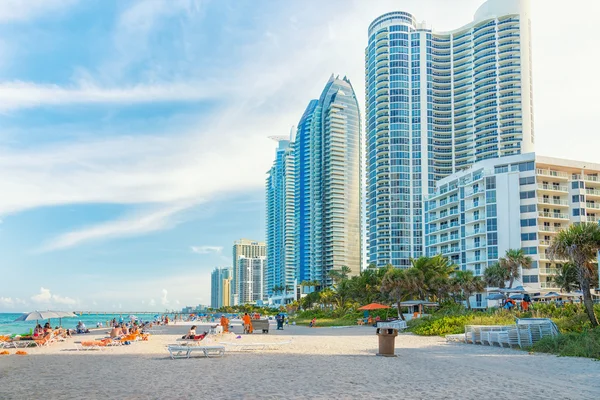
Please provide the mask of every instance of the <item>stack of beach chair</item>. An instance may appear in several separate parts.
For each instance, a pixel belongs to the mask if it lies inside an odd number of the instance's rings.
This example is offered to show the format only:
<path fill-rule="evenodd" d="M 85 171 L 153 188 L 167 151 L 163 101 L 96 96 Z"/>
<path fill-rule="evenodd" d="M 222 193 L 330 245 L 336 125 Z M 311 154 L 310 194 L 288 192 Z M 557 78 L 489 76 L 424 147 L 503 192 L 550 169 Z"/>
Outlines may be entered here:
<path fill-rule="evenodd" d="M 529 347 L 544 337 L 551 336 L 555 336 L 559 334 L 558 328 L 551 319 L 543 318 L 528 318 L 526 319 L 517 319 L 515 325 L 497 326 L 469 325 L 465 326 L 464 342 L 467 343 L 506 347 L 517 347 L 524 348 Z M 448 341 L 457 341 L 459 335 L 449 335 Z"/>

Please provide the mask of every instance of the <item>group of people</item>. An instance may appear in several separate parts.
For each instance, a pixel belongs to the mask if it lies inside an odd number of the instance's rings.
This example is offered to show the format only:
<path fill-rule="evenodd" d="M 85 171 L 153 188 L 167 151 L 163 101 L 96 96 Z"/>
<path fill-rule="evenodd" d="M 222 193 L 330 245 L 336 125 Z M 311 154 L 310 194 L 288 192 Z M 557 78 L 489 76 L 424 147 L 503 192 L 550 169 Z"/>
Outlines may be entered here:
<path fill-rule="evenodd" d="M 38 323 L 33 331 L 33 333 L 31 336 L 32 339 L 43 339 L 50 338 L 54 335 L 55 336 L 71 337 L 71 331 L 58 326 L 53 329 L 48 321 L 43 327 Z"/>
<path fill-rule="evenodd" d="M 502 307 L 507 310 L 518 309 L 519 305 L 515 300 L 509 297 L 504 300 Z M 525 294 L 523 297 L 522 301 L 520 303 L 520 307 L 522 311 L 528 311 L 529 307 L 530 306 L 532 301 L 530 296 L 528 295 L 530 294 Z"/>

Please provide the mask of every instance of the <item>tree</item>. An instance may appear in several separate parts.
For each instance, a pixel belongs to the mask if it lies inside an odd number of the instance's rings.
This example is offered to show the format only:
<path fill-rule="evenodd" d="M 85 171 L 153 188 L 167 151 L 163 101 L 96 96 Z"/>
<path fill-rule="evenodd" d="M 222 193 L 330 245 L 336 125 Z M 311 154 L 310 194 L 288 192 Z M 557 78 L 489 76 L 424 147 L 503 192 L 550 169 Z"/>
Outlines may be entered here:
<path fill-rule="evenodd" d="M 505 256 L 500 259 L 499 263 L 502 267 L 506 269 L 509 279 L 509 288 L 512 288 L 513 283 L 515 279 L 519 279 L 521 275 L 520 270 L 523 269 L 527 269 L 531 268 L 532 263 L 532 259 L 524 253 L 523 249 L 507 249 Z"/>
<path fill-rule="evenodd" d="M 506 269 L 498 263 L 494 263 L 494 264 L 487 267 L 484 272 L 484 280 L 488 287 L 505 288 L 505 282 L 510 279 L 507 268 Z"/>
<path fill-rule="evenodd" d="M 401 310 L 401 302 L 408 296 L 406 270 L 393 268 L 388 270 L 382 280 L 381 291 L 387 293 L 396 301 L 398 310 L 398 316 L 403 320 L 405 320 L 404 316 Z"/>
<path fill-rule="evenodd" d="M 455 271 L 453 279 L 456 285 L 462 292 L 463 297 L 466 302 L 468 309 L 471 309 L 469 298 L 475 293 L 481 292 L 485 290 L 486 285 L 484 281 L 479 277 L 474 275 L 472 271 L 469 270 L 465 271 Z"/>
<path fill-rule="evenodd" d="M 548 252 L 553 260 L 557 258 L 569 260 L 575 267 L 578 281 L 583 294 L 584 303 L 588 316 L 593 327 L 598 326 L 598 320 L 594 312 L 591 291 L 591 283 L 595 275 L 596 261 L 597 255 L 600 248 L 600 227 L 594 223 L 571 224 L 567 229 L 559 231 L 552 241 L 549 247 Z"/>
<path fill-rule="evenodd" d="M 568 262 L 561 264 L 557 265 L 557 274 L 551 277 L 551 281 L 555 283 L 559 287 L 561 292 L 567 292 L 567 293 L 575 291 L 578 287 L 577 270 L 576 266 Z"/>

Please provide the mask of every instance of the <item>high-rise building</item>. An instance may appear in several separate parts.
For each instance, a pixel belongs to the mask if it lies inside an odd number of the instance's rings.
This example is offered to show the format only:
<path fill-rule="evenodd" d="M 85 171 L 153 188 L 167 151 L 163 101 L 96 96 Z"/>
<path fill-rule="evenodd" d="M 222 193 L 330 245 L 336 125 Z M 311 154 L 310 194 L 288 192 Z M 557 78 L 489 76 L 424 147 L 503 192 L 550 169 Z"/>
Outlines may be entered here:
<path fill-rule="evenodd" d="M 440 32 L 429 29 L 407 12 L 390 12 L 375 19 L 369 27 L 365 61 L 366 75 L 366 124 L 367 214 L 369 262 L 381 266 L 409 267 L 411 257 L 421 256 L 424 251 L 424 197 L 434 192 L 436 181 L 482 160 L 530 152 L 534 150 L 529 0 L 488 0 L 477 11 L 472 23 L 449 32 Z"/>
<path fill-rule="evenodd" d="M 470 270 L 479 276 L 484 274 L 486 267 L 498 261 L 508 249 L 521 249 L 534 260 L 532 269 L 523 269 L 521 283 L 533 289 L 538 289 L 542 292 L 560 290 L 551 279 L 557 272 L 556 265 L 560 260 L 553 261 L 547 253 L 548 246 L 556 233 L 573 223 L 590 222 L 597 223 L 600 219 L 600 164 L 537 156 L 531 153 L 480 161 L 468 169 L 460 171 L 439 181 L 436 192 L 426 202 L 427 214 L 426 254 L 430 256 L 441 253 L 465 270 Z M 471 304 L 475 307 L 486 307 L 485 295 L 479 294 L 471 298 Z"/>
<path fill-rule="evenodd" d="M 230 305 L 230 294 L 231 268 L 215 268 L 211 274 L 211 308 L 216 309 Z"/>
<path fill-rule="evenodd" d="M 266 182 L 267 216 L 266 234 L 267 261 L 265 276 L 265 290 L 268 295 L 272 295 L 274 287 L 294 287 L 296 277 L 295 258 L 294 254 L 295 248 L 295 225 L 294 216 L 295 208 L 294 204 L 295 200 L 294 154 L 290 144 L 290 138 L 274 137 L 279 142 L 274 163 L 268 174 Z"/>
<path fill-rule="evenodd" d="M 238 256 L 239 280 L 239 304 L 255 303 L 266 300 L 266 293 L 264 289 L 266 257 L 262 256 L 249 257 L 243 256 Z"/>
<path fill-rule="evenodd" d="M 347 78 L 339 79 L 332 76 L 326 85 L 319 100 L 311 100 L 299 123 L 294 144 L 296 185 L 295 190 L 296 228 L 296 275 L 299 281 L 306 280 L 317 280 L 323 285 L 331 284 L 328 272 L 348 265 L 355 274 L 361 270 L 361 156 L 360 117 L 357 99 L 351 84 Z"/>
<path fill-rule="evenodd" d="M 238 259 L 240 256 L 251 257 L 266 257 L 266 246 L 265 242 L 254 241 L 247 239 L 241 239 L 234 242 L 232 254 L 233 258 L 232 278 L 231 287 L 232 294 L 231 294 L 233 306 L 241 303 L 239 301 L 240 281 L 239 276 L 240 273 L 238 263 Z"/>

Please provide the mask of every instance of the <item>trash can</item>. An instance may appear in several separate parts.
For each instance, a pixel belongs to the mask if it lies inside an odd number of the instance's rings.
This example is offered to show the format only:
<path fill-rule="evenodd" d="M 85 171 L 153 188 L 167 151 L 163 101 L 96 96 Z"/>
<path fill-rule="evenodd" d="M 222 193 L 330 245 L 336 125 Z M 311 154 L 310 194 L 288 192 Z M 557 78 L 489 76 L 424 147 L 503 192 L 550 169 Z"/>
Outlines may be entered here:
<path fill-rule="evenodd" d="M 376 333 L 379 339 L 379 352 L 376 354 L 379 356 L 392 357 L 396 357 L 395 352 L 395 338 L 398 334 L 398 330 L 391 328 L 377 328 Z"/>

